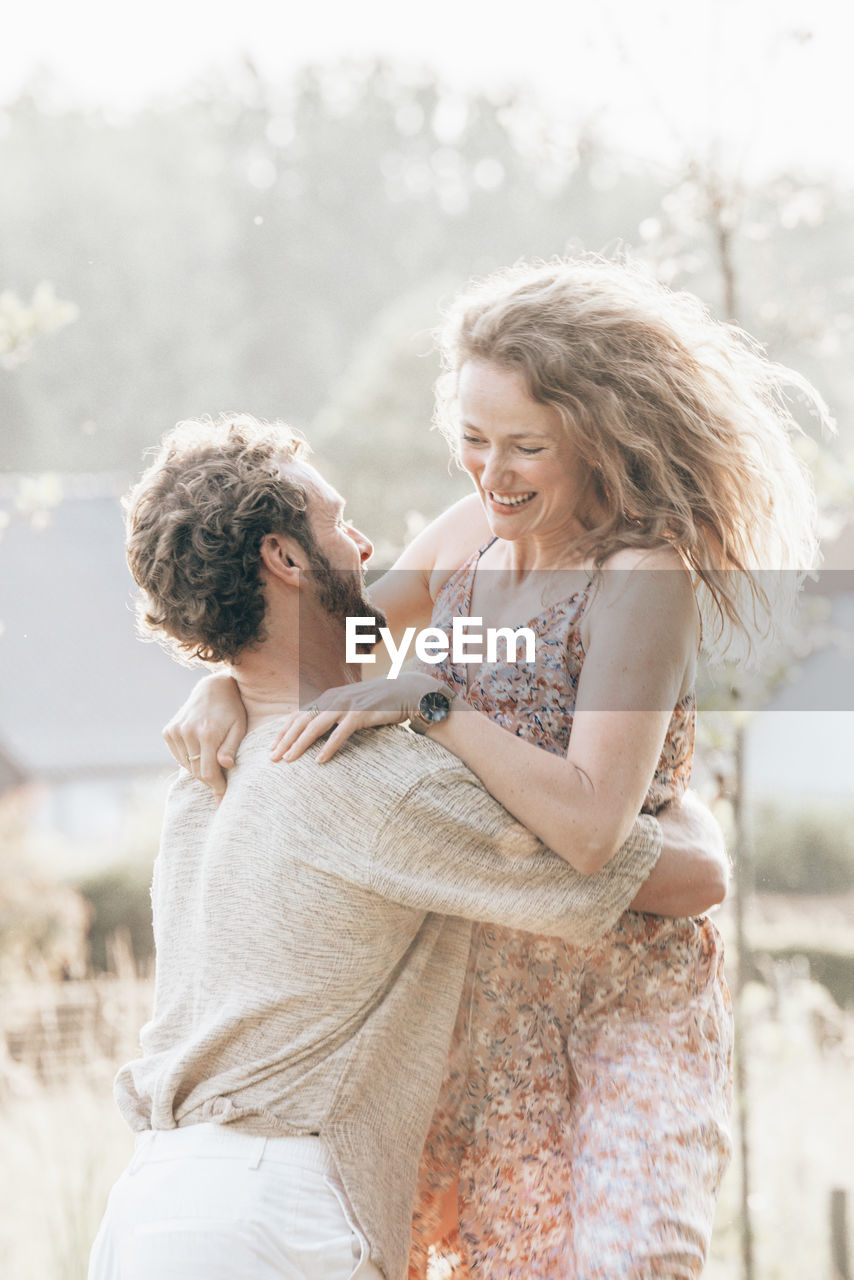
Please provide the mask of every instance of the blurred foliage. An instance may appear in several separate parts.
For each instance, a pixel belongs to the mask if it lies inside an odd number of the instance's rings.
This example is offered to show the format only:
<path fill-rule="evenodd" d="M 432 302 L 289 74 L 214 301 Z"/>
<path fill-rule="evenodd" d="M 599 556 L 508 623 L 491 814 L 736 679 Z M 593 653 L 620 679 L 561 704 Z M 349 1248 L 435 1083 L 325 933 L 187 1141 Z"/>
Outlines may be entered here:
<path fill-rule="evenodd" d="M 30 303 L 22 302 L 16 293 L 8 289 L 0 293 L 0 368 L 8 369 L 16 367 L 27 359 L 31 353 L 34 340 L 39 336 L 57 332 L 77 318 L 78 311 L 75 305 L 57 298 L 50 282 L 43 281 L 36 287 Z"/>
<path fill-rule="evenodd" d="M 854 955 L 850 951 L 826 948 L 816 943 L 810 946 L 798 943 L 775 946 L 763 946 L 752 953 L 748 972 L 753 979 L 769 981 L 768 965 L 777 966 L 802 965 L 808 978 L 816 990 L 828 992 L 837 1006 L 850 1009 L 854 1007 Z"/>
<path fill-rule="evenodd" d="M 742 322 L 819 383 L 844 421 L 854 397 L 850 304 L 854 279 L 845 248 L 854 218 L 852 193 L 802 184 L 787 174 L 748 191 L 728 190 L 724 207 L 701 168 L 666 174 L 615 155 L 586 121 L 552 118 L 523 89 L 499 99 L 449 91 L 427 72 L 417 78 L 383 63 L 307 68 L 285 81 L 266 81 L 247 65 L 237 81 L 204 83 L 183 99 L 117 120 L 98 112 L 56 112 L 44 86 L 0 111 L 0 160 L 6 181 L 0 224 L 0 280 L 24 297 L 46 278 L 79 306 L 80 317 L 11 377 L 0 375 L 4 470 L 138 470 L 142 453 L 176 418 L 231 409 L 287 418 L 321 444 L 324 458 L 347 477 L 353 514 L 382 542 L 400 546 L 413 513 L 433 515 L 463 484 L 442 464 L 444 445 L 428 432 L 434 366 L 429 334 L 438 319 L 437 305 L 466 279 L 526 257 L 634 245 L 674 286 L 686 285 L 723 310 L 715 237 L 722 216 L 732 232 Z"/>
<path fill-rule="evenodd" d="M 0 870 L 0 982 L 7 983 L 23 979 L 44 980 L 61 980 L 84 977 L 87 971 L 87 933 L 89 925 L 89 908 L 83 897 L 73 887 L 60 883 L 46 871 L 38 867 L 38 860 L 33 854 L 29 837 L 29 807 L 22 791 L 5 795 L 0 803 L 0 849 L 3 855 Z"/>
<path fill-rule="evenodd" d="M 84 977 L 86 973 L 86 937 L 89 920 L 88 906 L 83 897 L 71 887 L 59 884 L 43 874 L 4 870 L 0 878 L 0 982 L 16 981 L 23 978 L 61 980 Z"/>
<path fill-rule="evenodd" d="M 111 940 L 118 931 L 127 936 L 138 971 L 146 971 L 152 961 L 154 952 L 150 890 L 151 880 L 150 870 L 137 866 L 118 866 L 87 878 L 76 887 L 90 908 L 91 916 L 88 935 L 90 967 L 95 973 L 109 970 Z"/>
<path fill-rule="evenodd" d="M 22 786 L 0 796 L 0 983 L 37 979 L 82 979 L 92 971 L 116 974 L 121 970 L 123 949 L 130 949 L 133 973 L 147 973 L 153 954 L 150 884 L 162 815 L 164 784 L 163 778 L 142 779 L 127 793 L 120 820 L 99 834 L 74 838 L 40 812 L 40 789 Z"/>
<path fill-rule="evenodd" d="M 429 429 L 433 405 L 433 385 L 440 369 L 431 334 L 436 322 L 436 300 L 451 289 L 438 280 L 390 304 L 379 315 L 356 348 L 336 386 L 336 395 L 316 417 L 310 434 L 322 468 L 346 496 L 353 516 L 375 537 L 377 529 L 386 541 L 375 546 L 376 563 L 389 563 L 417 531 L 424 513 L 434 514 L 441 502 L 450 502 L 472 490 L 470 479 L 450 460 L 447 444 L 438 431 Z M 364 465 L 376 449 L 374 465 Z"/>
<path fill-rule="evenodd" d="M 763 893 L 830 894 L 854 889 L 854 811 L 850 807 L 802 802 L 795 808 L 767 804 L 759 807 L 752 824 L 756 889 Z"/>

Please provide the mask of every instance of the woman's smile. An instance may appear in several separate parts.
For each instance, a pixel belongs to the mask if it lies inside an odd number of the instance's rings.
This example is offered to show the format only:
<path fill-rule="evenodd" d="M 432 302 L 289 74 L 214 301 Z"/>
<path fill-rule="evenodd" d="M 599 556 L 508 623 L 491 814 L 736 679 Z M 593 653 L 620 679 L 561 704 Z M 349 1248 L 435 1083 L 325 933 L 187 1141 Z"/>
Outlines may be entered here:
<path fill-rule="evenodd" d="M 490 503 L 504 512 L 511 512 L 527 505 L 536 495 L 535 491 L 519 494 L 505 494 L 486 490 L 485 495 Z"/>
<path fill-rule="evenodd" d="M 589 502 L 589 469 L 581 460 L 557 409 L 532 398 L 521 371 L 486 361 L 471 360 L 464 363 L 459 373 L 458 398 L 460 417 L 460 460 L 475 484 L 495 534 L 519 545 L 520 540 L 568 545 L 580 531 Z"/>

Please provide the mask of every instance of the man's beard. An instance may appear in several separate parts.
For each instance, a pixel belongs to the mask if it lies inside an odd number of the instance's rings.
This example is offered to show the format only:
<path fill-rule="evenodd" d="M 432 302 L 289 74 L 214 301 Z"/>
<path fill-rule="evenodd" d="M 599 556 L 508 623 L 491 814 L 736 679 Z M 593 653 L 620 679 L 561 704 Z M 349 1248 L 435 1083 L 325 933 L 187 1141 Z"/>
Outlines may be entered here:
<path fill-rule="evenodd" d="M 372 617 L 375 629 L 388 625 L 386 615 L 369 600 L 363 570 L 334 570 L 324 555 L 316 548 L 311 554 L 310 570 L 314 577 L 319 602 L 329 616 L 341 625 L 343 633 L 347 617 Z"/>

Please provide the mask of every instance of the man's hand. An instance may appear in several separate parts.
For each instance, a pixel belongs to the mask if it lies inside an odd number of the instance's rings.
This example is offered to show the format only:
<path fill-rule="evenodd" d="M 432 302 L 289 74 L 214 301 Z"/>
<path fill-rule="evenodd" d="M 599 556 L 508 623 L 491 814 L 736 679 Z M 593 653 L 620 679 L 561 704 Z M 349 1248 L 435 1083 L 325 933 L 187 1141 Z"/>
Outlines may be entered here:
<path fill-rule="evenodd" d="M 689 791 L 679 802 L 669 805 L 656 815 L 662 827 L 663 845 L 659 860 L 632 904 L 632 909 L 673 917 L 699 915 L 720 904 L 726 896 L 730 868 L 721 829 L 708 808 L 695 794 Z"/>

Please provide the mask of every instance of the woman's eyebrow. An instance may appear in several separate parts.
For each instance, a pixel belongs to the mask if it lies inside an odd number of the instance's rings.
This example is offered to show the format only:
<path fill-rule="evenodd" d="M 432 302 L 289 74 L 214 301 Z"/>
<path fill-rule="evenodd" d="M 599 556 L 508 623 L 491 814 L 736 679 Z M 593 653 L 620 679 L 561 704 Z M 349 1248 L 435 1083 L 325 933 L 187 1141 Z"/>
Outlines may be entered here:
<path fill-rule="evenodd" d="M 529 430 L 511 433 L 505 438 L 515 440 L 525 438 L 530 438 L 549 439 L 548 435 L 535 428 Z M 482 429 L 463 419 L 460 423 L 460 429 L 482 434 Z"/>

